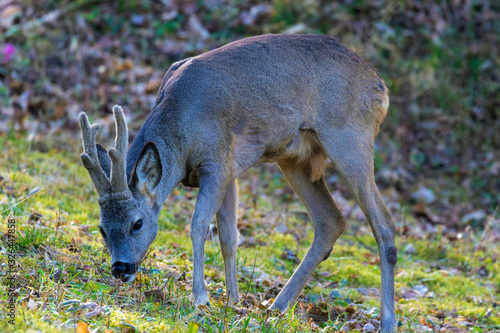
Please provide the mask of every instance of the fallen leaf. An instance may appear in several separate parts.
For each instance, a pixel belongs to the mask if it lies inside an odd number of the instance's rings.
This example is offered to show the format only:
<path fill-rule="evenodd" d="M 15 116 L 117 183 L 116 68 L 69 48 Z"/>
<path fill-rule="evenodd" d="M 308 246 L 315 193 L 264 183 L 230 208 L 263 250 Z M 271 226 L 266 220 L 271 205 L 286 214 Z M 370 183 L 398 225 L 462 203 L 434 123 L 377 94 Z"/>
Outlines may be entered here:
<path fill-rule="evenodd" d="M 90 332 L 88 327 L 88 323 L 81 321 L 79 321 L 76 328 L 76 333 L 88 333 Z"/>
<path fill-rule="evenodd" d="M 377 329 L 370 323 L 368 323 L 363 326 L 363 331 L 368 332 L 374 331 Z"/>
<path fill-rule="evenodd" d="M 196 333 L 198 332 L 199 328 L 196 322 L 192 321 L 190 323 L 189 321 L 188 328 L 188 333 Z"/>
<path fill-rule="evenodd" d="M 440 223 L 440 217 L 433 213 L 427 205 L 420 203 L 412 206 L 412 212 L 417 216 L 421 216 L 433 223 L 436 224 Z"/>
<path fill-rule="evenodd" d="M 162 302 L 166 300 L 166 296 L 167 296 L 166 292 L 163 290 L 157 289 L 155 290 L 148 290 L 144 292 L 144 295 L 148 300 L 151 299 L 156 302 Z"/>
<path fill-rule="evenodd" d="M 156 94 L 161 84 L 161 80 L 157 79 L 151 79 L 147 84 L 145 88 L 145 92 L 148 94 Z"/>
<path fill-rule="evenodd" d="M 264 301 L 259 304 L 259 308 L 262 309 L 262 310 L 267 309 L 271 306 L 275 299 L 273 298 L 271 299 L 269 299 Z"/>

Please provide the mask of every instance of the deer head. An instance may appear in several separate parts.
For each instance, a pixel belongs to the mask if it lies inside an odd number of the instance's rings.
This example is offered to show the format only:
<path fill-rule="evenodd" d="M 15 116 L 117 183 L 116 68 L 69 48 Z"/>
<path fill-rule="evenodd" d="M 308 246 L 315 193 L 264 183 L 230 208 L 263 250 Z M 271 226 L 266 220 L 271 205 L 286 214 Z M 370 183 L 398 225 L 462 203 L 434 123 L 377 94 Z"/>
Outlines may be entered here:
<path fill-rule="evenodd" d="M 98 123 L 91 125 L 85 112 L 81 112 L 79 116 L 84 151 L 80 156 L 83 164 L 87 170 L 94 184 L 99 196 L 100 220 L 99 228 L 112 260 L 112 273 L 115 278 L 119 278 L 124 282 L 130 282 L 134 280 L 138 268 L 145 256 L 150 245 L 155 238 L 158 230 L 158 217 L 161 205 L 155 199 L 157 195 L 157 188 L 162 176 L 162 170 L 160 157 L 157 147 L 151 141 L 145 144 L 127 183 L 126 160 L 128 141 L 128 131 L 123 109 L 116 104 L 113 109 L 116 126 L 116 137 L 114 147 L 107 151 L 101 146 L 96 144 L 96 136 L 101 127 Z"/>

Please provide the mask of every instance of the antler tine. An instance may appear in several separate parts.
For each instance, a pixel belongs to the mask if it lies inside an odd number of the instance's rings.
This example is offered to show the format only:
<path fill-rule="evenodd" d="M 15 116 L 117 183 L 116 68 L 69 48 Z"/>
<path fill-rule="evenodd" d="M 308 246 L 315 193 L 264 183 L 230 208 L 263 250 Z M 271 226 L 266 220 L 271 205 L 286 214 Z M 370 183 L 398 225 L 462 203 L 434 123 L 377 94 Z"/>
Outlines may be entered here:
<path fill-rule="evenodd" d="M 110 192 L 110 183 L 108 178 L 101 167 L 98 159 L 96 145 L 96 137 L 101 127 L 98 123 L 91 125 L 85 112 L 81 112 L 79 115 L 79 120 L 81 131 L 84 151 L 80 156 L 83 164 L 88 171 L 98 193 L 102 197 Z"/>
<path fill-rule="evenodd" d="M 115 147 L 108 150 L 108 155 L 112 161 L 111 174 L 111 187 L 113 192 L 119 192 L 128 191 L 126 171 L 126 157 L 128 145 L 128 132 L 127 123 L 122 109 L 119 105 L 115 105 L 113 108 L 116 126 L 116 130 Z"/>

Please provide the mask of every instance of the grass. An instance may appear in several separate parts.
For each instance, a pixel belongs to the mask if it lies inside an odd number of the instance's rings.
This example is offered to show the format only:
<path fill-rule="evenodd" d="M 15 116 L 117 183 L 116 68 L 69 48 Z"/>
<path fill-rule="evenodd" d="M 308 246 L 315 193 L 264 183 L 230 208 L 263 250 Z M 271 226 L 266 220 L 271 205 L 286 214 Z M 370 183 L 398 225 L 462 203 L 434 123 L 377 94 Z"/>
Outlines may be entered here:
<path fill-rule="evenodd" d="M 200 2 L 196 14 L 211 33 L 211 41 L 195 52 L 191 45 L 176 56 L 161 51 L 162 42 L 185 30 L 189 17 L 180 10 L 173 19 L 163 20 L 164 8 L 156 2 L 120 1 L 114 4 L 100 1 L 82 0 L 70 5 L 51 1 L 39 4 L 33 15 L 26 9 L 21 24 L 59 7 L 67 11 L 57 22 L 38 32 L 23 33 L 16 24 L 2 35 L 17 47 L 14 61 L 0 65 L 0 104 L 8 110 L 18 98 L 14 81 L 25 83 L 34 96 L 47 97 L 43 115 L 37 118 L 28 114 L 30 121 L 48 124 L 58 119 L 54 113 L 58 97 L 44 89 L 47 80 L 59 87 L 82 109 L 100 110 L 111 101 L 126 104 L 132 110 L 147 110 L 149 105 L 128 87 L 136 84 L 121 72 L 102 77 L 101 87 L 119 85 L 126 90 L 101 97 L 96 86 L 84 89 L 97 72 L 87 72 L 72 93 L 66 74 L 53 75 L 55 67 L 65 65 L 64 73 L 72 73 L 71 68 L 95 68 L 94 63 L 76 56 L 69 42 L 62 50 L 60 45 L 69 35 L 82 48 L 119 40 L 142 46 L 129 56 L 137 67 L 151 66 L 159 77 L 173 61 L 248 35 L 279 32 L 303 22 L 307 27 L 303 32 L 330 34 L 356 51 L 381 71 L 391 92 L 391 107 L 378 140 L 382 148 L 375 157 L 376 170 L 403 168 L 420 178 L 399 185 L 408 193 L 417 182 L 434 190 L 439 200 L 432 210 L 442 210 L 440 223 L 445 223 L 453 209 L 467 206 L 467 212 L 480 209 L 497 218 L 482 225 L 457 226 L 463 232 L 451 237 L 438 227 L 430 231 L 410 214 L 410 202 L 394 202 L 392 213 L 397 219 L 399 259 L 396 272 L 396 301 L 400 332 L 455 331 L 491 332 L 500 330 L 500 284 L 499 251 L 489 230 L 498 226 L 499 179 L 494 170 L 500 138 L 498 134 L 498 40 L 500 25 L 488 12 L 499 12 L 495 2 L 457 4 L 453 11 L 460 16 L 449 15 L 449 5 L 407 1 L 367 3 L 360 1 L 341 1 L 326 7 L 315 1 L 273 0 L 267 2 L 273 9 L 250 27 L 237 22 L 239 14 L 250 9 L 245 1 L 229 1 L 227 5 L 212 7 Z M 194 310 L 189 301 L 192 277 L 192 253 L 187 226 L 194 208 L 196 190 L 179 187 L 168 197 L 159 220 L 160 231 L 134 285 L 121 285 L 111 278 L 109 257 L 97 229 L 99 209 L 94 188 L 78 157 L 81 145 L 74 136 L 33 137 L 24 132 L 0 133 L 0 246 L 0 308 L 0 331 L 86 332 L 179 331 L 230 332 L 361 331 L 366 323 L 378 324 L 380 276 L 376 245 L 365 220 L 352 218 L 328 260 L 322 263 L 307 285 L 295 307 L 284 314 L 267 313 L 264 302 L 275 297 L 306 252 L 313 234 L 306 212 L 275 166 L 264 166 L 250 170 L 240 181 L 239 228 L 245 240 L 238 251 L 238 274 L 241 294 L 245 297 L 249 312 L 245 315 L 226 308 L 222 259 L 216 237 L 206 242 L 206 279 L 212 301 L 212 308 Z M 15 280 L 20 284 L 11 294 L 16 310 L 15 326 L 8 324 L 8 220 L 16 220 L 17 255 Z M 134 28 L 129 19 L 131 11 L 146 15 L 146 26 Z M 106 57 L 122 54 L 121 43 L 105 48 Z M 69 32 L 79 14 L 85 22 Z M 98 60 L 112 69 L 112 63 L 103 58 Z M 50 64 L 54 58 L 62 60 L 61 65 Z M 285 225 L 286 232 L 280 233 L 277 225 Z M 143 32 L 152 31 L 152 35 L 145 39 Z M 88 42 L 88 29 L 94 34 Z M 33 7 L 30 1 L 22 7 Z"/>
<path fill-rule="evenodd" d="M 295 308 L 283 314 L 271 313 L 263 309 L 264 301 L 274 298 L 297 266 L 294 256 L 303 258 L 312 238 L 312 229 L 303 208 L 275 167 L 267 166 L 253 169 L 240 180 L 241 201 L 239 211 L 240 229 L 245 240 L 238 253 L 238 271 L 241 295 L 247 294 L 248 314 L 242 314 L 226 308 L 222 259 L 216 237 L 206 243 L 206 279 L 213 307 L 194 310 L 189 300 L 192 275 L 192 253 L 187 227 L 195 202 L 196 190 L 177 187 L 164 205 L 159 221 L 160 231 L 149 256 L 141 268 L 137 280 L 131 285 L 120 284 L 111 278 L 109 258 L 97 229 L 98 207 L 93 187 L 78 157 L 79 144 L 76 139 L 64 138 L 76 148 L 73 152 L 57 149 L 57 141 L 47 138 L 46 145 L 53 148 L 43 154 L 35 150 L 24 134 L 13 133 L 8 136 L 0 133 L 0 141 L 5 143 L 0 157 L 1 175 L 0 209 L 3 219 L 1 227 L 3 245 L 0 257 L 1 266 L 6 268 L 8 219 L 15 218 L 18 250 L 15 279 L 22 286 L 13 292 L 16 309 L 15 326 L 10 325 L 4 311 L 0 320 L 0 330 L 14 332 L 36 331 L 61 332 L 77 328 L 83 332 L 131 332 L 135 331 L 218 332 L 261 331 L 265 332 L 356 331 L 379 316 L 380 271 L 375 242 L 365 222 L 350 220 L 348 229 L 338 241 L 329 259 L 322 263 L 308 284 Z M 472 231 L 453 241 L 436 233 L 421 237 L 398 235 L 399 260 L 396 272 L 396 298 L 398 321 L 402 332 L 430 331 L 461 329 L 491 331 L 500 329 L 500 305 L 497 298 L 500 290 L 498 247 L 488 242 L 487 230 L 481 233 Z M 5 271 L 2 267 L 3 283 L 0 290 L 3 308 L 8 305 Z M 11 209 L 7 209 L 27 196 L 35 187 L 44 189 Z M 280 234 L 274 227 L 283 222 L 289 231 Z M 255 194 L 251 189 L 251 179 L 257 179 L 259 185 Z M 93 317 L 92 306 L 98 306 L 99 312 Z M 414 250 L 405 252 L 410 243 Z"/>

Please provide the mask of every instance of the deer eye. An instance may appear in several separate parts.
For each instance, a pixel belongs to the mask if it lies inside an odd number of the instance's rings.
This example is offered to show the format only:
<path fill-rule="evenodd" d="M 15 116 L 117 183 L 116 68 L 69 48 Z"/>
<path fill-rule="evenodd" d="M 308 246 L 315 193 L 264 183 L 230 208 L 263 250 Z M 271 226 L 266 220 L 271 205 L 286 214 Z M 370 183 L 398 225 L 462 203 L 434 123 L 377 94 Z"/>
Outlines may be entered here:
<path fill-rule="evenodd" d="M 101 234 L 103 238 L 106 238 L 106 234 L 103 229 L 103 228 L 99 226 L 99 229 Z"/>
<path fill-rule="evenodd" d="M 142 219 L 140 219 L 134 223 L 132 230 L 135 231 L 139 231 L 142 227 L 143 223 Z"/>

